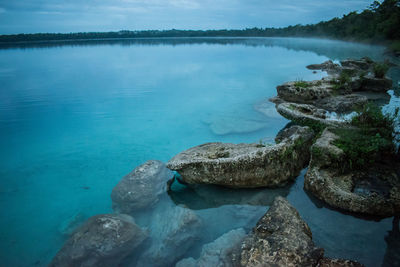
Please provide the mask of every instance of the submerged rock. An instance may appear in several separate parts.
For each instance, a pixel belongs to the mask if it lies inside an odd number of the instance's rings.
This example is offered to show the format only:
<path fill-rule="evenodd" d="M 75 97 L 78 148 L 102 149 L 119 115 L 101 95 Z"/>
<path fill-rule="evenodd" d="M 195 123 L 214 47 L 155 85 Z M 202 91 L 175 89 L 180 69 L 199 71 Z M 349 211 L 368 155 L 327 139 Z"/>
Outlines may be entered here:
<path fill-rule="evenodd" d="M 224 135 L 238 133 L 248 133 L 257 131 L 267 127 L 268 123 L 266 121 L 246 119 L 230 118 L 221 118 L 218 120 L 214 121 L 210 124 L 210 128 L 213 133 L 217 135 Z"/>
<path fill-rule="evenodd" d="M 260 219 L 250 235 L 245 238 L 241 247 L 241 252 L 238 261 L 238 266 L 315 266 L 323 256 L 324 251 L 313 244 L 311 231 L 307 224 L 302 220 L 296 209 L 289 204 L 287 200 L 281 197 L 277 197 L 267 213 Z"/>
<path fill-rule="evenodd" d="M 240 246 L 241 243 L 246 236 L 246 232 L 242 229 L 237 229 L 229 232 L 223 235 L 214 241 L 208 244 L 204 245 L 201 252 L 200 257 L 196 260 L 192 258 L 187 258 L 180 261 L 174 266 L 178 267 L 227 267 L 234 266 L 233 261 L 232 263 L 233 254 L 239 252 Z"/>
<path fill-rule="evenodd" d="M 240 144 L 218 143 L 209 143 L 194 147 L 177 155 L 167 163 L 167 167 L 178 172 L 182 176 L 182 180 L 189 184 L 215 184 L 229 187 L 238 188 L 272 187 L 284 185 L 297 176 L 301 169 L 307 164 L 309 157 L 309 148 L 312 142 L 313 134 L 311 128 L 295 126 L 297 130 L 290 136 L 277 145 L 266 146 L 259 144 Z"/>
<path fill-rule="evenodd" d="M 130 173 L 122 178 L 122 179 L 114 188 L 111 194 L 113 209 L 118 212 L 125 213 L 131 213 L 136 210 L 145 209 L 154 205 L 159 199 L 160 195 L 166 192 L 167 181 L 173 177 L 173 173 L 165 167 L 165 164 L 159 161 L 150 160 L 136 168 Z"/>
<path fill-rule="evenodd" d="M 85 216 L 82 212 L 78 212 L 69 217 L 64 221 L 62 223 L 59 227 L 58 229 L 61 234 L 65 236 L 69 236 L 74 233 L 75 230 L 79 228 L 84 222 L 85 218 Z"/>
<path fill-rule="evenodd" d="M 200 231 L 202 223 L 199 217 L 191 210 L 180 206 L 176 206 L 172 203 L 163 203 L 157 207 L 151 218 L 149 228 L 151 243 L 150 247 L 145 251 L 143 253 L 138 260 L 137 266 L 169 266 L 173 264 L 186 253 L 189 248 L 199 239 Z"/>
<path fill-rule="evenodd" d="M 262 129 L 268 126 L 268 122 L 260 116 L 260 118 L 253 118 L 255 117 L 249 118 L 245 117 L 237 116 L 238 112 L 232 114 L 230 113 L 226 114 L 210 115 L 202 119 L 202 122 L 209 125 L 211 131 L 216 135 L 223 135 L 243 133 L 249 133 L 257 131 Z"/>
<path fill-rule="evenodd" d="M 69 238 L 64 245 L 51 262 L 49 266 L 57 267 L 64 266 L 117 266 L 121 262 L 131 253 L 146 239 L 146 235 L 135 223 L 131 216 L 120 214 L 117 215 L 111 214 L 93 216 Z"/>
<path fill-rule="evenodd" d="M 269 118 L 269 120 L 274 119 L 281 119 L 281 117 L 279 114 L 276 110 L 275 105 L 268 99 L 266 99 L 262 101 L 258 103 L 257 103 L 253 106 L 255 110 L 259 112 L 265 116 Z"/>
<path fill-rule="evenodd" d="M 305 177 L 305 189 L 321 200 L 334 207 L 353 212 L 367 214 L 383 216 L 390 216 L 400 213 L 400 178 L 393 167 L 385 165 L 367 166 L 364 171 L 355 171 L 342 173 L 339 167 L 344 165 L 344 152 L 339 148 L 334 145 L 334 141 L 340 138 L 328 129 L 326 129 L 321 136 L 312 147 L 312 155 L 310 165 Z"/>

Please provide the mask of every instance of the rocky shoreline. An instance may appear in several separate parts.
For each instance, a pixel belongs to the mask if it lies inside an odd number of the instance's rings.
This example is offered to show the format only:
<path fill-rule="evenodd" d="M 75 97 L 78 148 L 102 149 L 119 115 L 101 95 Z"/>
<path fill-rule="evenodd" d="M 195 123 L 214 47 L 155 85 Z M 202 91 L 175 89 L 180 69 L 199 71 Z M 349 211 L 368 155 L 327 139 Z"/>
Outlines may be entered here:
<path fill-rule="evenodd" d="M 358 60 L 343 60 L 340 65 L 330 61 L 306 67 L 310 69 L 326 71 L 329 76 L 318 81 L 301 81 L 289 82 L 277 87 L 277 97 L 271 99 L 279 113 L 296 124 L 281 131 L 277 136 L 274 144 L 248 144 L 206 143 L 181 152 L 166 163 L 153 160 L 147 161 L 122 178 L 112 191 L 111 196 L 114 213 L 94 216 L 72 231 L 67 241 L 51 262 L 50 266 L 273 266 L 364 266 L 356 261 L 340 259 L 331 259 L 324 256 L 324 250 L 314 244 L 310 228 L 297 211 L 285 198 L 278 196 L 273 201 L 255 196 L 254 202 L 270 205 L 269 209 L 248 234 L 242 227 L 226 233 L 212 242 L 203 246 L 199 258 L 181 258 L 200 239 L 202 227 L 207 224 L 186 205 L 177 205 L 173 196 L 168 195 L 172 185 L 177 182 L 194 187 L 194 191 L 201 196 L 202 192 L 195 187 L 202 184 L 238 188 L 282 187 L 293 181 L 306 166 L 308 167 L 304 183 L 305 190 L 332 207 L 349 212 L 387 217 L 400 214 L 400 167 L 398 163 L 398 152 L 385 157 L 386 162 L 377 161 L 365 163 L 369 167 L 362 170 L 354 168 L 345 146 L 340 141 L 346 131 L 357 134 L 377 131 L 374 127 L 364 128 L 354 123 L 355 111 L 372 101 L 385 98 L 384 93 L 391 88 L 392 82 L 379 68 L 384 68 L 366 57 Z M 268 115 L 269 105 L 258 104 L 257 110 Z M 385 137 L 375 135 L 377 142 Z M 230 200 L 218 200 L 221 204 Z"/>

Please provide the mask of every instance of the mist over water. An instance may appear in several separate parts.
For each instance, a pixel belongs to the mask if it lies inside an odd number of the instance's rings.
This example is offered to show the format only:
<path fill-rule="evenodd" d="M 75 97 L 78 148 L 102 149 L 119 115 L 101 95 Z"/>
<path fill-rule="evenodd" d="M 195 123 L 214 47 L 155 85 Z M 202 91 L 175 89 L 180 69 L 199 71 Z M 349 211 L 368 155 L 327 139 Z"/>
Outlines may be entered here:
<path fill-rule="evenodd" d="M 368 56 L 376 60 L 385 58 L 383 47 L 314 39 L 278 38 L 211 38 L 185 39 L 165 39 L 38 44 L 0 49 L 0 257 L 4 266 L 46 266 L 65 241 L 64 228 L 74 218 L 87 218 L 93 215 L 112 212 L 110 194 L 112 189 L 123 176 L 147 160 L 156 159 L 165 162 L 181 151 L 206 142 L 273 142 L 274 136 L 289 122 L 276 113 L 273 104 L 269 116 L 257 112 L 255 106 L 276 94 L 276 86 L 286 81 L 319 79 L 326 74 L 309 71 L 304 66 L 330 59 L 335 60 Z M 295 183 L 284 189 L 270 190 L 254 190 L 254 194 L 286 196 L 311 227 L 316 244 L 324 248 L 328 256 L 352 258 L 370 266 L 381 265 L 387 248 L 384 237 L 392 227 L 392 219 L 367 220 L 331 210 L 303 192 L 303 179 L 301 174 Z M 270 204 L 267 197 L 261 202 L 253 203 L 246 200 L 255 196 L 248 190 L 228 190 L 215 187 L 203 187 L 194 195 L 183 190 L 169 197 L 177 204 L 184 204 L 195 211 L 203 220 L 207 228 L 204 239 L 185 256 L 197 257 L 202 245 L 215 239 L 229 230 L 241 227 L 249 230 L 265 212 Z M 398 98 L 392 93 L 391 106 L 399 104 Z M 220 195 L 212 204 L 203 201 Z M 399 71 L 395 69 L 392 73 L 397 82 Z"/>

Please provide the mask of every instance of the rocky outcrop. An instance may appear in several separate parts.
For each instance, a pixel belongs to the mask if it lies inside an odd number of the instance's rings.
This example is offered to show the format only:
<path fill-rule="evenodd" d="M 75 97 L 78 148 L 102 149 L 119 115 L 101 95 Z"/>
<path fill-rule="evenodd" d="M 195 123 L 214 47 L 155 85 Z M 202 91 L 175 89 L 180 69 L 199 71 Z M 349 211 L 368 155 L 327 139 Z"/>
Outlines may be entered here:
<path fill-rule="evenodd" d="M 286 103 L 277 104 L 277 111 L 284 117 L 288 119 L 304 125 L 323 124 L 323 125 L 335 127 L 348 125 L 348 121 L 338 119 L 336 116 L 329 114 L 329 112 L 323 109 L 318 108 L 313 105 L 306 104 Z"/>
<path fill-rule="evenodd" d="M 277 197 L 267 213 L 260 219 L 250 235 L 243 241 L 238 262 L 238 266 L 315 266 L 323 257 L 324 251 L 313 244 L 311 231 L 307 224 L 302 220 L 298 212 L 283 198 Z"/>
<path fill-rule="evenodd" d="M 341 61 L 341 65 L 328 61 L 321 64 L 308 65 L 307 68 L 314 70 L 319 69 L 328 72 L 328 76 L 318 81 L 302 81 L 288 82 L 282 85 L 277 86 L 277 97 L 271 98 L 270 101 L 276 104 L 277 111 L 287 119 L 296 121 L 298 123 L 308 125 L 317 123 L 332 127 L 343 126 L 347 124 L 345 117 L 357 108 L 367 103 L 370 98 L 377 95 L 365 94 L 366 92 L 377 93 L 384 93 L 392 87 L 392 80 L 386 77 L 379 78 L 373 75 L 375 62 L 367 58 L 363 58 L 358 60 L 347 60 Z"/>
<path fill-rule="evenodd" d="M 64 266 L 117 266 L 127 256 L 131 253 L 146 239 L 146 235 L 135 223 L 132 217 L 121 214 L 117 215 L 109 214 L 93 216 L 69 238 L 64 245 L 51 262 L 49 266 L 59 267 Z"/>
<path fill-rule="evenodd" d="M 164 202 L 158 206 L 151 218 L 149 228 L 151 243 L 150 247 L 142 253 L 136 265 L 145 267 L 150 266 L 169 266 L 173 264 L 184 255 L 187 251 L 199 238 L 202 223 L 199 217 L 191 210 L 180 206 L 176 206 L 172 203 Z"/>
<path fill-rule="evenodd" d="M 166 192 L 166 182 L 173 177 L 173 173 L 165 167 L 165 164 L 159 161 L 150 160 L 136 168 L 130 173 L 124 177 L 122 179 L 114 188 L 111 194 L 112 202 L 112 206 L 115 211 L 123 213 L 131 213 L 136 210 L 147 209 L 155 204 L 158 200 L 161 194 Z"/>
<path fill-rule="evenodd" d="M 344 95 L 360 91 L 367 91 L 384 93 L 392 87 L 392 80 L 387 77 L 377 77 L 374 73 L 375 62 L 368 58 L 362 58 L 358 60 L 349 59 L 341 61 L 341 65 L 335 64 L 331 61 L 328 61 L 321 64 L 313 64 L 306 67 L 313 70 L 317 69 L 327 71 L 329 76 L 319 81 L 305 82 L 289 82 L 277 87 L 278 97 L 288 102 L 293 102 L 307 104 L 313 104 L 310 102 L 327 97 L 332 97 L 336 95 Z"/>
<path fill-rule="evenodd" d="M 400 178 L 393 168 L 385 165 L 367 166 L 364 171 L 342 172 L 340 166 L 344 166 L 344 152 L 339 148 L 334 145 L 334 141 L 340 138 L 327 128 L 312 147 L 312 153 L 310 166 L 305 177 L 305 189 L 321 200 L 334 207 L 353 212 L 367 214 L 383 216 L 390 216 L 400 213 Z"/>
<path fill-rule="evenodd" d="M 246 232 L 242 229 L 237 229 L 229 232 L 223 235 L 211 243 L 204 245 L 201 252 L 200 257 L 196 260 L 192 258 L 187 258 L 180 261 L 174 266 L 178 267 L 227 267 L 234 266 L 234 263 L 232 262 L 233 254 L 238 253 L 240 248 L 240 244 L 246 236 Z"/>
<path fill-rule="evenodd" d="M 284 185 L 292 180 L 307 163 L 309 158 L 309 148 L 312 142 L 313 134 L 311 128 L 295 126 L 297 129 L 292 135 L 280 143 L 275 145 L 267 146 L 260 144 L 239 144 L 217 143 L 209 143 L 194 147 L 177 155 L 167 163 L 167 167 L 178 172 L 182 176 L 182 180 L 189 184 L 215 184 L 229 187 L 238 188 L 273 187 Z"/>

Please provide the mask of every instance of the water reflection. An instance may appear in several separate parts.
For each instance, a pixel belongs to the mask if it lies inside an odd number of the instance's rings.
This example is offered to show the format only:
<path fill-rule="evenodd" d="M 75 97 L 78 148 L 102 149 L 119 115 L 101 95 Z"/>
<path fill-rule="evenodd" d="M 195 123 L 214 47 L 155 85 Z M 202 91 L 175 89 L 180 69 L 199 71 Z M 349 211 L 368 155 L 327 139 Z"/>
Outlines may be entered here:
<path fill-rule="evenodd" d="M 387 247 L 382 266 L 386 267 L 393 266 L 400 266 L 400 221 L 400 217 L 398 216 L 397 216 L 393 218 L 392 229 L 392 230 L 388 232 L 387 236 L 385 238 L 386 244 L 387 242 Z"/>
<path fill-rule="evenodd" d="M 325 39 L 303 38 L 264 37 L 245 38 L 241 37 L 233 38 L 220 38 L 216 37 L 204 38 L 150 38 L 128 39 L 114 39 L 92 40 L 55 41 L 17 43 L 11 44 L 4 43 L 0 44 L 0 49 L 8 49 L 47 48 L 69 46 L 73 47 L 80 46 L 99 46 L 104 45 L 127 46 L 157 46 L 164 45 L 173 46 L 197 44 L 217 45 L 241 45 L 255 47 L 282 47 L 290 50 L 312 52 L 320 56 L 325 56 L 331 59 L 338 60 L 349 58 L 360 58 L 367 55 L 373 59 L 377 59 L 381 58 L 382 54 L 385 50 L 385 47 L 374 46 L 365 44 L 353 43 Z"/>
<path fill-rule="evenodd" d="M 176 181 L 172 185 L 168 193 L 173 202 L 177 205 L 184 205 L 191 209 L 197 210 L 215 208 L 226 205 L 243 205 L 262 206 L 266 207 L 271 205 L 276 196 L 280 196 L 285 197 L 289 194 L 290 188 L 292 184 L 286 186 L 282 188 L 272 189 L 234 189 L 211 185 L 183 185 Z"/>

